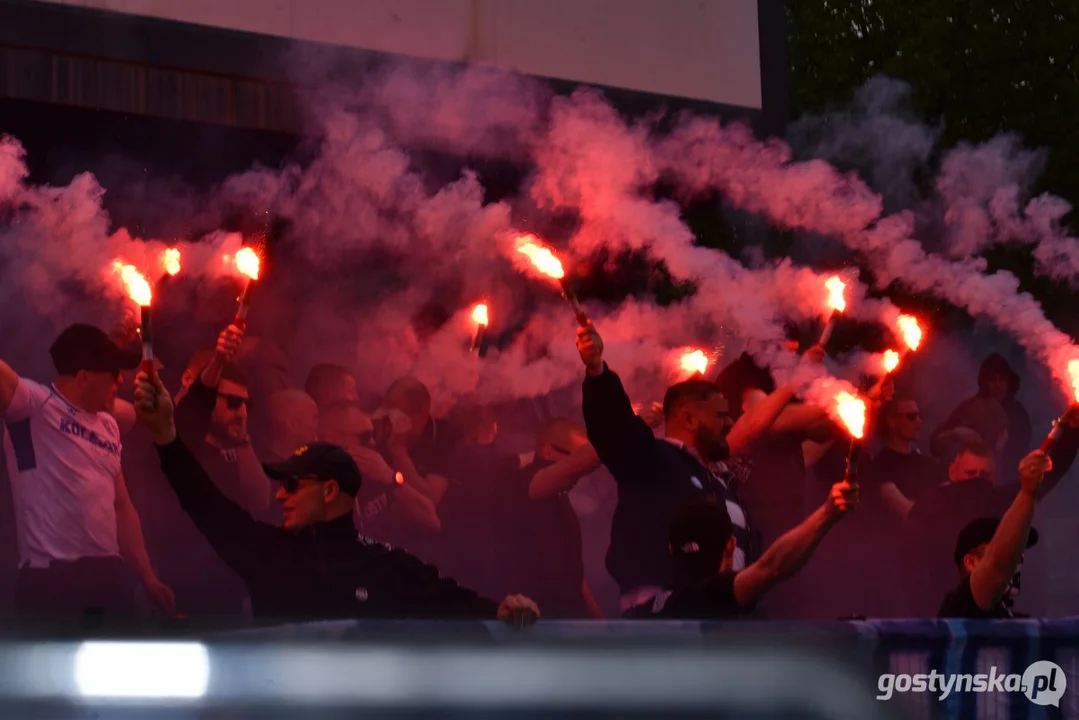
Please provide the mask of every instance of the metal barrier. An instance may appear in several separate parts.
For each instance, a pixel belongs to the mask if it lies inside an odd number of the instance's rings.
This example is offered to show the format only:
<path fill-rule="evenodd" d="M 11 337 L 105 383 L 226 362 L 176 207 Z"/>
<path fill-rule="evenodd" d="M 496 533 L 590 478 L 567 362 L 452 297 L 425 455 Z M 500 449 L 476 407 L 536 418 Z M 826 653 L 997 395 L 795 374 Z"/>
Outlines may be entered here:
<path fill-rule="evenodd" d="M 936 717 L 959 718 L 1079 718 L 1079 619 L 999 622 L 881 621 L 821 623 L 693 622 L 544 622 L 522 629 L 495 623 L 347 621 L 260 628 L 152 642 L 146 639 L 0 643 L 0 717 L 144 717 L 151 711 L 157 717 L 294 717 L 336 717 L 355 712 L 442 716 L 456 712 L 472 716 L 528 713 L 531 718 L 576 711 L 590 716 L 808 718 Z M 929 693 L 896 692 L 886 701 L 879 700 L 881 674 L 1021 674 L 1034 661 L 1052 661 L 1063 669 L 1052 689 L 1060 690 L 1059 707 L 1035 704 L 1022 692 L 952 693 L 942 700 Z"/>

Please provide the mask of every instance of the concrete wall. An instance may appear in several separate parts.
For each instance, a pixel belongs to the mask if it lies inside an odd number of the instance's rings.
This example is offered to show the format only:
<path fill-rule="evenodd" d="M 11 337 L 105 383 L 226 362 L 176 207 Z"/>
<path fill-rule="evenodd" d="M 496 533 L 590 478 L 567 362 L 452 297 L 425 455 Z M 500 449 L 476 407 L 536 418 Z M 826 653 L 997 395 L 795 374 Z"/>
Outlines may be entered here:
<path fill-rule="evenodd" d="M 37 0 L 240 31 L 441 60 L 484 63 L 529 74 L 755 109 L 762 108 L 761 44 L 757 0 Z"/>

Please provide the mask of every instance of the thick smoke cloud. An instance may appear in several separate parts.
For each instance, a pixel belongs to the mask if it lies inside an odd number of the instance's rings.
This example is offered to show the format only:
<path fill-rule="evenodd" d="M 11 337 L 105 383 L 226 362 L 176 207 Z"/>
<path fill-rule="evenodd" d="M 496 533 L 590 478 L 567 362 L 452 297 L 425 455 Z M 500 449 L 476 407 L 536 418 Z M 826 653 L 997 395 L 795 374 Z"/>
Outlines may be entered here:
<path fill-rule="evenodd" d="M 870 80 L 858 91 L 850 109 L 802 118 L 793 124 L 788 137 L 798 157 L 824 159 L 840 167 L 858 169 L 871 188 L 884 200 L 884 211 L 891 213 L 906 209 L 916 212 L 919 239 L 926 248 L 959 260 L 980 256 L 997 244 L 1031 245 L 1036 273 L 1074 285 L 1079 279 L 1079 242 L 1068 234 L 1060 221 L 1073 209 L 1067 201 L 1049 194 L 1033 195 L 1050 150 L 1025 148 L 1020 137 L 1005 132 L 981 144 L 963 142 L 945 153 L 937 147 L 941 128 L 917 121 L 905 106 L 910 87 L 904 82 L 880 76 Z"/>
<path fill-rule="evenodd" d="M 676 202 L 657 196 L 657 184 L 674 183 L 684 199 L 718 194 L 736 208 L 762 214 L 778 225 L 837 236 L 866 259 L 881 290 L 893 282 L 949 300 L 974 315 L 989 317 L 1060 374 L 1060 362 L 1073 352 L 1069 339 L 1047 323 L 1035 299 L 1018 293 L 1015 278 L 1005 272 L 986 276 L 984 262 L 968 255 L 948 260 L 927 252 L 916 237 L 912 214 L 884 215 L 885 200 L 858 177 L 819 160 L 793 163 L 791 148 L 777 140 L 760 142 L 746 126 L 686 116 L 667 134 L 651 118 L 628 122 L 595 90 L 556 97 L 536 81 L 492 71 L 405 63 L 381 68 L 360 84 L 313 84 L 308 116 L 316 142 L 309 156 L 276 169 L 258 167 L 227 179 L 204 201 L 201 221 L 239 207 L 285 220 L 289 230 L 269 255 L 265 284 L 256 294 L 251 327 L 287 353 L 298 381 L 313 362 L 336 361 L 353 368 L 368 392 L 377 392 L 395 377 L 411 372 L 430 385 L 443 405 L 466 395 L 485 401 L 537 396 L 580 379 L 573 319 L 555 283 L 521 266 L 515 238 L 548 225 L 570 229 L 549 240 L 571 273 L 602 249 L 645 252 L 697 291 L 681 303 L 661 308 L 642 296 L 613 307 L 585 304 L 606 339 L 608 357 L 636 392 L 654 394 L 679 375 L 678 354 L 688 346 L 705 348 L 720 362 L 732 358 L 735 342 L 784 379 L 806 381 L 794 355 L 781 349 L 784 320 L 818 321 L 826 314 L 825 274 L 784 261 L 743 264 L 720 251 L 699 247 Z M 116 301 L 122 293 L 106 270 L 117 257 L 155 275 L 160 252 L 173 242 L 140 239 L 112 225 L 102 207 L 103 189 L 87 174 L 60 188 L 29 185 L 17 141 L 0 142 L 0 200 L 9 216 L 0 241 L 0 264 L 6 301 L 17 296 L 55 324 L 66 322 L 88 294 Z M 938 183 L 946 202 L 988 209 L 992 224 L 1014 235 L 1029 226 L 1032 209 L 1044 231 L 1060 206 L 1027 204 L 1023 218 L 1010 224 L 1006 194 L 976 184 L 958 154 Z M 193 243 L 182 243 L 186 281 L 234 289 L 234 272 L 222 258 L 234 254 L 241 237 L 223 230 Z M 904 127 L 907 148 L 890 158 L 908 167 L 923 161 L 935 132 L 880 120 L 901 94 L 887 86 L 861 95 L 864 134 L 873 138 Z M 850 317 L 892 325 L 899 311 L 885 300 L 872 299 L 854 270 L 844 271 Z M 471 305 L 483 299 L 492 307 L 492 335 L 505 338 L 481 358 L 469 352 Z M 520 196 L 491 201 L 489 188 L 500 162 L 527 174 Z M 435 150 L 464 159 L 465 170 L 448 179 L 429 167 L 417 150 Z M 998 178 L 1034 172 L 1036 162 L 1010 146 L 1015 162 L 1002 166 Z M 83 288 L 62 303 L 56 288 L 67 282 Z M 418 322 L 434 306 L 444 309 L 442 321 Z M 213 304 L 223 325 L 231 309 Z M 854 142 L 833 152 L 860 154 Z M 1018 199 L 1030 184 L 1015 185 Z"/>

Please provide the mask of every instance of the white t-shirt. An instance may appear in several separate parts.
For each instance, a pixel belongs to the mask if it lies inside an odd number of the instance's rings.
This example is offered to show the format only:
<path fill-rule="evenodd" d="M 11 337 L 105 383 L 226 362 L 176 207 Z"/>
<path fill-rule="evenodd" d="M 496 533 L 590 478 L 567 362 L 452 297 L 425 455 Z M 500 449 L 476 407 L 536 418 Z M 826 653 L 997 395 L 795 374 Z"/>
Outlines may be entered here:
<path fill-rule="evenodd" d="M 121 469 L 121 443 L 117 420 L 107 413 L 89 413 L 72 406 L 53 388 L 20 378 L 8 411 L 0 414 L 6 426 L 4 441 L 7 466 L 12 488 L 21 566 L 46 567 L 51 560 L 73 560 L 84 557 L 119 556 L 115 507 L 115 481 Z"/>

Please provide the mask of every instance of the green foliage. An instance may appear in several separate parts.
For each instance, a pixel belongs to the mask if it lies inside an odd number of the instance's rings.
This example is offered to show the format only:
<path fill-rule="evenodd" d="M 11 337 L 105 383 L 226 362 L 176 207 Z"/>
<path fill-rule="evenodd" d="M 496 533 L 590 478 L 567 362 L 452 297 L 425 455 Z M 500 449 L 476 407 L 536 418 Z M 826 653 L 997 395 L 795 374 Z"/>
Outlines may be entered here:
<path fill-rule="evenodd" d="M 1019 133 L 1027 146 L 1049 149 L 1048 164 L 1035 192 L 1049 192 L 1079 206 L 1079 139 L 1075 120 L 1079 113 L 1079 46 L 1075 39 L 1075 28 L 1079 26 L 1079 1 L 1070 0 L 936 0 L 927 3 L 909 0 L 793 0 L 788 4 L 792 109 L 795 116 L 846 104 L 860 85 L 879 72 L 910 83 L 912 109 L 930 124 L 943 123 L 942 150 L 962 141 L 983 142 L 1003 131 Z M 991 268 L 1006 268 L 1018 274 L 1025 288 L 1041 299 L 1051 317 L 1067 330 L 1075 330 L 1070 292 L 1032 275 L 1029 260 L 1014 249 L 1000 248 L 990 255 Z M 1077 212 L 1068 217 L 1075 226 Z"/>

